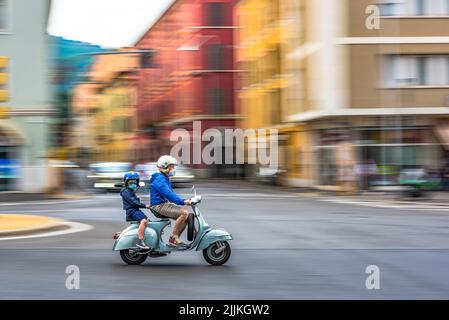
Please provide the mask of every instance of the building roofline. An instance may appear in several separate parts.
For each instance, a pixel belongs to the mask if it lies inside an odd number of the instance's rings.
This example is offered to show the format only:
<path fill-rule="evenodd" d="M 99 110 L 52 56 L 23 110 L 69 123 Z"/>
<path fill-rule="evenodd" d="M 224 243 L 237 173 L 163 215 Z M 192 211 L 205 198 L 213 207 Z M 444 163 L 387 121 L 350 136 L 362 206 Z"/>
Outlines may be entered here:
<path fill-rule="evenodd" d="M 167 8 L 151 26 L 142 34 L 134 44 L 135 47 L 137 47 L 142 40 L 161 22 L 163 18 L 165 18 L 170 11 L 176 6 L 180 4 L 183 1 L 181 0 L 174 0 L 172 4 Z"/>

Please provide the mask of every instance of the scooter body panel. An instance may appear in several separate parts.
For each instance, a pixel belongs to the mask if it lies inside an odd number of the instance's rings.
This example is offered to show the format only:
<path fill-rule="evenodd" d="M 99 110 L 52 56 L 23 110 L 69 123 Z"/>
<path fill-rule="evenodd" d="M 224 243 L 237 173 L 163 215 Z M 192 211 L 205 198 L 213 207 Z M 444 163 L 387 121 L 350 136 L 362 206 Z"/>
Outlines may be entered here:
<path fill-rule="evenodd" d="M 204 250 L 205 249 L 212 244 L 219 241 L 224 241 L 233 240 L 233 238 L 231 234 L 225 230 L 221 229 L 213 229 L 208 231 L 202 236 L 196 249 L 196 251 Z"/>
<path fill-rule="evenodd" d="M 118 251 L 128 249 L 135 249 L 138 242 L 138 230 L 139 224 L 133 224 L 126 229 L 121 233 L 119 237 L 116 241 L 113 247 L 113 251 Z M 151 248 L 158 248 L 159 238 L 158 234 L 156 230 L 149 226 L 145 229 L 145 239 L 144 237 L 145 244 Z"/>

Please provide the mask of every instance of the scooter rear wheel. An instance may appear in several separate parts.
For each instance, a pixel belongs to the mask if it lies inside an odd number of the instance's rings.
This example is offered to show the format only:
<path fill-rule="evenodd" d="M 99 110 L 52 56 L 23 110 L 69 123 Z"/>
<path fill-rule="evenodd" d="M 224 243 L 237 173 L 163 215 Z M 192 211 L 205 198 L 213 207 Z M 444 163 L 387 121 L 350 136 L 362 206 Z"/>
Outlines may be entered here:
<path fill-rule="evenodd" d="M 122 259 L 126 264 L 131 265 L 139 265 L 141 264 L 147 259 L 148 255 L 146 254 L 138 254 L 137 251 L 127 249 L 120 251 L 120 255 Z"/>
<path fill-rule="evenodd" d="M 220 241 L 222 242 L 217 242 L 210 245 L 210 246 L 203 250 L 203 256 L 208 263 L 212 265 L 217 266 L 225 264 L 229 259 L 231 255 L 231 248 L 228 242 L 224 241 Z"/>

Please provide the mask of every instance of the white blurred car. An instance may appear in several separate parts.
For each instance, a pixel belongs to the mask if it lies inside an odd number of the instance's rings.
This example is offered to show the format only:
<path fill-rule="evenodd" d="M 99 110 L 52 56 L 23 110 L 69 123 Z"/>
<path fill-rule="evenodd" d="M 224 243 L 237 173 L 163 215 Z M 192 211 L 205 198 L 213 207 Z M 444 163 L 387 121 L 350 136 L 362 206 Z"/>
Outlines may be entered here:
<path fill-rule="evenodd" d="M 187 167 L 183 165 L 178 165 L 176 168 L 176 174 L 175 176 L 170 178 L 171 182 L 176 186 L 184 184 L 190 184 L 194 182 L 195 177 L 192 171 Z"/>
<path fill-rule="evenodd" d="M 285 171 L 276 168 L 264 167 L 260 167 L 258 172 L 257 173 L 257 180 L 262 182 L 271 184 L 273 185 L 277 185 L 280 175 Z"/>
<path fill-rule="evenodd" d="M 102 162 L 89 165 L 89 173 L 88 178 L 91 183 L 95 189 L 99 190 L 112 191 L 119 191 L 122 187 L 124 174 L 132 170 L 132 164 L 125 162 Z M 145 183 L 141 181 L 140 185 L 144 187 Z"/>
<path fill-rule="evenodd" d="M 171 180 L 173 186 L 178 186 L 184 184 L 188 184 L 193 183 L 195 177 L 190 169 L 183 165 L 176 165 L 176 174 L 174 177 L 170 177 L 170 182 Z M 149 181 L 153 173 L 159 172 L 157 165 L 155 162 L 148 163 L 136 165 L 135 170 L 139 173 L 141 177 L 141 181 L 144 181 L 147 187 L 151 186 L 150 185 Z"/>

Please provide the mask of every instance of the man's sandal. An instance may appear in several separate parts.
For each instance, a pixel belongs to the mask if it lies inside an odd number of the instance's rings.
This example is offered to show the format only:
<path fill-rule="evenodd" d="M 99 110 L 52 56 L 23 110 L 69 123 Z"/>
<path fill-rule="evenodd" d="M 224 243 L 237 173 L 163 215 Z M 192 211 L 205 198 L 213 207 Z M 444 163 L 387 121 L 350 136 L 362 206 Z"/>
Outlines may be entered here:
<path fill-rule="evenodd" d="M 176 247 L 181 246 L 186 246 L 183 242 L 179 240 L 179 238 L 172 236 L 171 236 L 169 240 L 169 245 Z"/>

